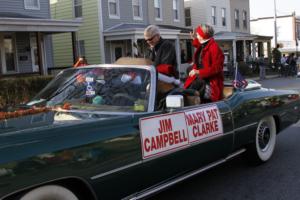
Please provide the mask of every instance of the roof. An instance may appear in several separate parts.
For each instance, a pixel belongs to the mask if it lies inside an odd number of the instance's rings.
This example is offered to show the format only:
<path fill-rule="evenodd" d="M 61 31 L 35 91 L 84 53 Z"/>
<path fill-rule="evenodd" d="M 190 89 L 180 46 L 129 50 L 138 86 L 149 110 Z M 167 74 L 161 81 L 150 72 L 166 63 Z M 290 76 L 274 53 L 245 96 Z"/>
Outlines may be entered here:
<path fill-rule="evenodd" d="M 14 32 L 37 32 L 52 33 L 56 33 L 73 32 L 78 31 L 78 30 L 82 23 L 82 21 L 77 19 L 75 20 L 61 20 L 42 18 L 34 17 L 26 15 L 24 15 L 16 13 L 5 13 L 1 12 L 0 15 L 0 32 L 7 32 L 5 31 Z"/>
<path fill-rule="evenodd" d="M 41 17 L 39 17 L 31 16 L 17 13 L 9 12 L 0 12 L 0 18 L 4 17 L 7 18 L 35 18 L 37 19 Z"/>
<path fill-rule="evenodd" d="M 120 23 L 122 24 L 117 24 L 117 25 L 107 29 L 103 32 L 109 33 L 110 32 L 117 32 L 127 30 L 136 30 L 141 29 L 143 31 L 150 24 L 146 24 L 130 23 Z M 164 29 L 176 30 L 181 32 L 182 33 L 188 33 L 193 30 L 192 29 L 180 27 L 169 25 L 157 25 L 161 30 Z"/>
<path fill-rule="evenodd" d="M 251 23 L 253 21 L 265 20 L 274 19 L 274 16 L 270 16 L 266 17 L 262 17 L 250 19 Z M 300 18 L 300 17 L 298 14 L 297 16 L 292 14 L 288 15 L 286 15 L 276 16 L 277 20 L 279 18 L 283 18 L 294 17 L 294 15 L 297 20 L 299 20 Z"/>
<path fill-rule="evenodd" d="M 136 39 L 143 39 L 144 37 L 144 29 L 150 24 L 132 23 L 121 23 L 116 25 L 105 30 L 104 31 L 105 40 L 107 41 L 114 40 L 119 40 L 132 39 L 133 37 Z M 166 39 L 175 39 L 179 36 L 181 37 L 185 37 L 189 38 L 188 35 L 189 37 L 188 33 L 192 30 L 187 28 L 186 28 L 167 25 L 156 25 L 159 27 L 161 35 Z"/>
<path fill-rule="evenodd" d="M 250 34 L 251 33 L 236 32 L 220 31 L 221 32 L 217 32 L 214 36 L 215 40 L 268 40 L 272 39 L 272 36 L 265 36 Z"/>

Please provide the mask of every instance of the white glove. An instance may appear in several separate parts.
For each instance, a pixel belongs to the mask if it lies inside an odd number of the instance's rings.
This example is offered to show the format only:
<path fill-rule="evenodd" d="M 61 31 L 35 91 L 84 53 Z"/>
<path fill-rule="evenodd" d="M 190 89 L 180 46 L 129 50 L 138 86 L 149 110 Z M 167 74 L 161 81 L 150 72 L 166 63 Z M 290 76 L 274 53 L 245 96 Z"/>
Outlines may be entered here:
<path fill-rule="evenodd" d="M 158 80 L 168 83 L 171 83 L 176 85 L 180 85 L 180 80 L 178 79 L 173 78 L 175 77 L 170 77 L 160 73 L 158 73 Z"/>

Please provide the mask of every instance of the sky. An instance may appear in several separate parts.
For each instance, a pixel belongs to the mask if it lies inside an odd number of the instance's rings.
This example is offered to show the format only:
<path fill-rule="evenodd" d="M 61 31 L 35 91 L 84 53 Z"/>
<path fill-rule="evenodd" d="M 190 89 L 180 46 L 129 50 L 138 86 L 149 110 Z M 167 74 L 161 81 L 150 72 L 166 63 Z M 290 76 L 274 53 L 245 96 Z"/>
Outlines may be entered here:
<path fill-rule="evenodd" d="M 264 17 L 269 17 L 274 16 L 274 0 L 249 0 L 250 2 L 250 17 L 251 19 L 255 18 Z M 276 0 L 276 6 L 277 16 L 285 15 L 289 15 L 293 12 L 295 11 L 297 16 L 300 16 L 300 0 Z"/>

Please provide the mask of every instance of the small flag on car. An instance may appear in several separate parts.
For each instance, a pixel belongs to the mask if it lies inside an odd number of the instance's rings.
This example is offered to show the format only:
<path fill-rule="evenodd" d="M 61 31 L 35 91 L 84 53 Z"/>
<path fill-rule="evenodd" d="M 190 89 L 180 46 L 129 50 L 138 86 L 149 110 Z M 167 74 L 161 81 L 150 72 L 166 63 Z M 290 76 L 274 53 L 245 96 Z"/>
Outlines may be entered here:
<path fill-rule="evenodd" d="M 236 67 L 235 77 L 233 81 L 233 87 L 236 88 L 243 89 L 247 87 L 248 83 L 240 73 L 238 69 Z"/>

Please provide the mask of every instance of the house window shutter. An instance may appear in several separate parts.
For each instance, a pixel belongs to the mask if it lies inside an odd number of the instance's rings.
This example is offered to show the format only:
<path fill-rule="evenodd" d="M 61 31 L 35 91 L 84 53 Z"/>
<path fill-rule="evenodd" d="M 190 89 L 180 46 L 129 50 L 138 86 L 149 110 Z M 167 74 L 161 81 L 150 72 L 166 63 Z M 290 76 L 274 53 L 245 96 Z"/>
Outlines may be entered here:
<path fill-rule="evenodd" d="M 161 19 L 161 0 L 156 0 L 154 1 L 155 13 L 155 18 L 157 19 Z"/>
<path fill-rule="evenodd" d="M 109 16 L 112 18 L 119 18 L 120 14 L 119 16 L 119 4 L 118 0 L 108 0 L 109 12 Z"/>
<path fill-rule="evenodd" d="M 132 1 L 133 9 L 133 14 L 134 18 L 140 19 L 141 17 L 142 19 L 142 4 L 141 0 L 134 0 Z"/>
<path fill-rule="evenodd" d="M 74 12 L 75 18 L 79 18 L 82 17 L 82 0 L 74 0 Z"/>

